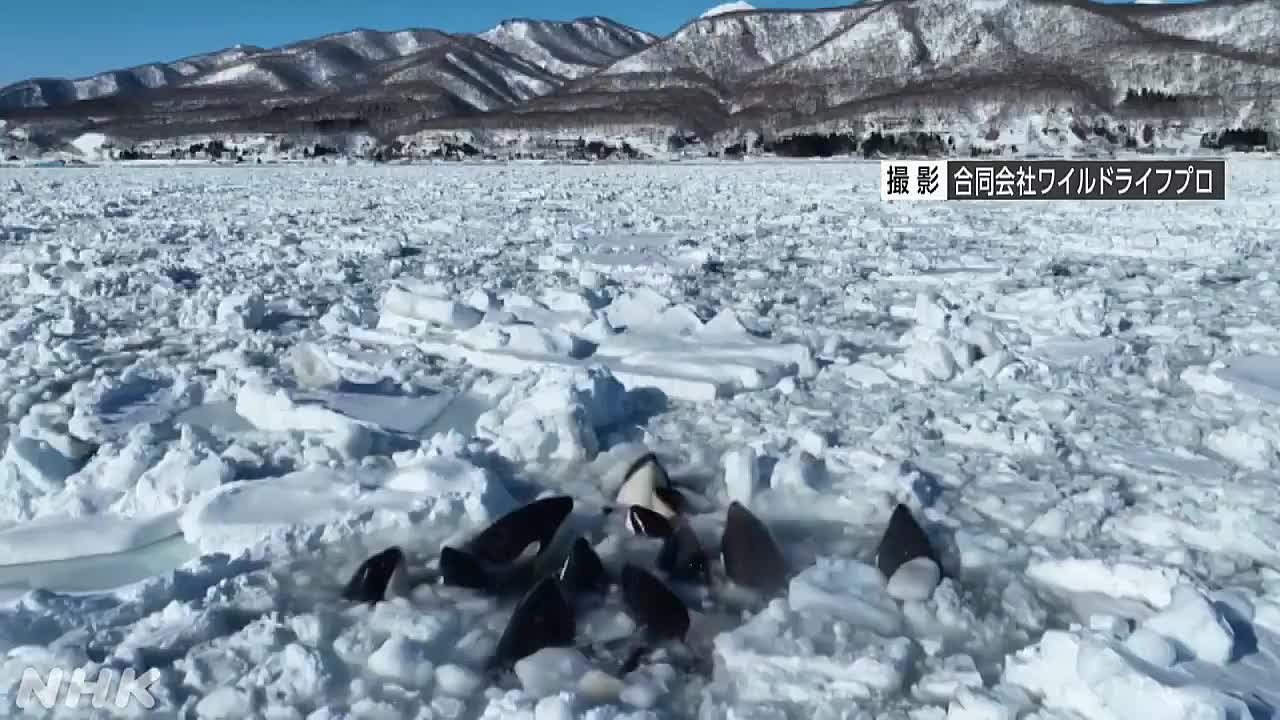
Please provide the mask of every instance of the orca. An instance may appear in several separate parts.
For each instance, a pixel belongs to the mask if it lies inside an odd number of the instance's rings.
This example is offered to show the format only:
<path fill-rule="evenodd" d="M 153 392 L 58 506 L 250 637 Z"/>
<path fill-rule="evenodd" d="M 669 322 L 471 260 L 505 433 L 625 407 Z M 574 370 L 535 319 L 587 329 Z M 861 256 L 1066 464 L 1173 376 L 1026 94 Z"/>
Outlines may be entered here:
<path fill-rule="evenodd" d="M 922 595 L 927 598 L 941 579 L 941 565 L 927 535 L 905 504 L 897 504 L 876 550 L 876 566 L 889 583 L 890 594 L 901 599 L 914 599 Z"/>
<path fill-rule="evenodd" d="M 547 647 L 565 647 L 573 645 L 576 634 L 576 620 L 574 612 L 555 577 L 548 576 L 539 581 L 522 598 L 516 606 L 498 642 L 494 653 L 489 662 L 489 668 L 508 668 L 517 661 Z"/>
<path fill-rule="evenodd" d="M 477 559 L 487 564 L 505 564 L 514 562 L 535 542 L 539 544 L 539 553 L 545 551 L 574 507 L 574 500 L 567 496 L 554 496 L 536 500 L 501 517 L 466 544 L 466 550 Z"/>
<path fill-rule="evenodd" d="M 624 475 L 624 479 L 616 497 L 617 504 L 624 506 L 642 506 L 659 513 L 668 518 L 674 517 L 677 513 L 671 503 L 678 503 L 683 499 L 673 493 L 672 484 L 666 471 L 655 454 L 650 452 L 639 458 L 629 466 Z"/>
<path fill-rule="evenodd" d="M 579 536 L 574 542 L 556 577 L 567 592 L 575 594 L 606 594 L 612 582 L 601 559 L 587 540 Z"/>
<path fill-rule="evenodd" d="M 663 505 L 672 512 L 666 517 L 671 517 L 675 515 L 683 514 L 688 510 L 689 504 L 682 493 L 673 485 L 668 486 L 657 486 L 654 491 L 655 499 L 659 506 L 656 510 L 661 513 Z"/>
<path fill-rule="evenodd" d="M 911 560 L 922 557 L 927 558 L 937 563 L 937 558 L 926 534 L 905 504 L 897 504 L 891 516 L 889 522 L 877 548 L 876 557 L 877 566 L 886 578 L 891 578 L 898 568 Z"/>
<path fill-rule="evenodd" d="M 671 522 L 660 513 L 640 505 L 633 505 L 628 510 L 625 522 L 628 530 L 636 535 L 653 538 L 664 538 L 672 535 L 673 529 Z"/>
<path fill-rule="evenodd" d="M 618 674 L 624 675 L 635 670 L 653 649 L 654 645 L 670 641 L 684 642 L 691 624 L 690 612 L 682 599 L 653 574 L 634 564 L 626 563 L 621 571 L 621 584 L 624 604 L 628 613 L 644 631 L 643 637 L 630 639 L 631 648 L 620 666 Z"/>
<path fill-rule="evenodd" d="M 391 546 L 365 560 L 356 570 L 345 586 L 342 595 L 349 600 L 372 604 L 386 600 L 389 596 L 405 594 L 407 583 L 405 554 L 399 546 Z"/>
<path fill-rule="evenodd" d="M 440 581 L 444 584 L 500 595 L 522 595 L 544 576 L 556 571 L 569 539 L 566 531 L 572 524 L 565 522 L 574 507 L 574 500 L 567 496 L 554 496 L 532 502 L 503 516 L 460 547 L 446 546 L 441 548 L 439 562 Z M 526 552 L 535 542 L 539 548 L 530 557 Z"/>
<path fill-rule="evenodd" d="M 786 588 L 789 581 L 786 561 L 778 544 L 763 522 L 738 501 L 733 501 L 728 508 L 726 523 L 721 540 L 721 554 L 727 577 L 738 585 L 772 595 Z"/>
<path fill-rule="evenodd" d="M 665 538 L 657 559 L 657 566 L 669 575 L 673 580 L 710 584 L 710 562 L 695 532 L 686 524 L 682 523 L 676 527 L 672 533 Z"/>
<path fill-rule="evenodd" d="M 653 574 L 634 564 L 626 563 L 621 571 L 621 585 L 624 604 L 628 612 L 652 639 L 659 640 L 673 639 L 683 640 L 689 629 L 691 621 L 687 606 L 675 593 Z"/>
<path fill-rule="evenodd" d="M 447 585 L 486 591 L 496 590 L 497 581 L 486 567 L 476 557 L 465 551 L 449 546 L 443 546 L 440 553 L 439 568 L 442 582 Z"/>

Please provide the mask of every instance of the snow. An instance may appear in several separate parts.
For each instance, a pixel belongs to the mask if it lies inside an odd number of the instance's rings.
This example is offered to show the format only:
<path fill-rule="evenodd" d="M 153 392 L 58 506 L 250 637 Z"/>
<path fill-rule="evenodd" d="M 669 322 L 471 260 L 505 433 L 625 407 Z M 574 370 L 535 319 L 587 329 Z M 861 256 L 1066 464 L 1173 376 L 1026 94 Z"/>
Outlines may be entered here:
<path fill-rule="evenodd" d="M 1087 634 L 1079 635 L 1051 629 L 1037 645 L 1014 655 L 1005 669 L 1003 680 L 1023 687 L 1042 698 L 1045 703 L 1084 717 L 1105 719 L 1141 716 L 1180 718 L 1225 717 L 1259 717 L 1242 698 L 1222 690 L 1147 666 L 1105 638 Z"/>
<path fill-rule="evenodd" d="M 85 518 L 48 517 L 0 530 L 0 557 L 4 557 L 5 565 L 47 562 L 85 556 L 85 548 L 92 548 L 95 554 L 123 553 L 167 538 L 179 533 L 176 511 L 148 517 L 132 518 L 108 514 Z"/>
<path fill-rule="evenodd" d="M 573 687 L 591 668 L 589 661 L 581 652 L 571 648 L 546 648 L 515 663 L 514 671 L 526 694 L 539 699 L 558 694 L 563 689 Z"/>
<path fill-rule="evenodd" d="M 402 686 L 410 688 L 429 688 L 434 676 L 430 650 L 424 643 L 393 634 L 373 653 L 369 656 L 368 667 L 374 674 L 391 680 Z"/>
<path fill-rule="evenodd" d="M 233 481 L 204 494 L 187 505 L 179 523 L 186 539 L 206 552 L 225 552 L 233 555 L 246 550 L 269 548 L 275 542 L 286 547 L 307 541 L 306 533 L 317 527 L 328 533 L 356 534 L 409 523 L 414 514 L 444 518 L 468 517 L 479 523 L 495 518 L 515 508 L 515 501 L 486 471 L 462 460 L 445 457 L 420 459 L 382 475 L 378 487 L 361 486 L 359 477 L 325 469 L 310 469 L 277 477 L 271 482 Z"/>
<path fill-rule="evenodd" d="M 83 155 L 88 158 L 95 159 L 101 159 L 101 153 L 103 145 L 107 143 L 109 139 L 104 135 L 100 133 L 85 133 L 72 140 L 70 144 Z"/>
<path fill-rule="evenodd" d="M 1145 621 L 1142 628 L 1167 638 L 1182 655 L 1216 664 L 1224 664 L 1232 658 L 1235 643 L 1234 632 L 1231 627 L 1209 600 L 1192 587 L 1181 585 L 1174 589 L 1172 602 L 1159 613 Z"/>
<path fill-rule="evenodd" d="M 737 501 L 749 508 L 753 497 L 759 485 L 759 468 L 758 457 L 753 447 L 744 447 L 731 450 L 725 453 L 722 460 L 726 497 L 730 502 Z"/>
<path fill-rule="evenodd" d="M 726 13 L 755 10 L 756 8 L 748 3 L 741 0 L 737 0 L 733 2 L 726 3 L 712 7 L 703 13 L 700 17 L 705 18 L 712 17 Z"/>
<path fill-rule="evenodd" d="M 362 457 L 369 452 L 373 440 L 367 426 L 340 413 L 317 405 L 302 405 L 290 398 L 285 389 L 270 390 L 260 385 L 247 384 L 236 394 L 235 412 L 258 429 L 282 432 L 308 432 L 323 438 L 325 442 L 344 455 L 357 458 Z"/>
<path fill-rule="evenodd" d="M 941 576 L 941 569 L 938 564 L 928 558 L 916 558 L 906 563 L 896 570 L 889 580 L 886 590 L 890 596 L 903 601 L 915 600 L 920 601 L 927 600 L 939 583 Z"/>
<path fill-rule="evenodd" d="M 438 289 L 393 287 L 384 295 L 378 329 L 417 337 L 419 343 L 442 355 L 499 373 L 516 374 L 533 369 L 605 366 L 628 388 L 654 387 L 673 397 L 695 401 L 708 400 L 742 391 L 772 387 L 787 376 L 810 376 L 817 370 L 811 349 L 803 344 L 770 342 L 753 336 L 729 318 L 713 317 L 704 322 L 690 307 L 676 304 L 655 291 L 622 294 L 604 306 L 592 307 L 587 299 L 565 310 L 564 297 L 554 295 L 541 300 L 520 294 L 497 296 L 503 311 L 486 313 L 452 299 L 437 297 Z"/>
<path fill-rule="evenodd" d="M 1280 404 L 1280 357 L 1257 355 L 1236 357 L 1214 372 L 1217 378 L 1229 385 L 1231 390 L 1243 397 L 1250 397 L 1269 404 Z"/>
<path fill-rule="evenodd" d="M 593 17 L 564 22 L 541 21 L 522 19 L 507 20 L 487 31 L 480 33 L 479 37 L 519 57 L 537 67 L 565 78 L 574 79 L 587 75 L 618 58 L 626 56 L 656 41 L 656 37 L 615 23 L 605 18 Z"/>
<path fill-rule="evenodd" d="M 7 172 L 0 228 L 23 228 L 0 247 L 0 715 L 26 718 L 14 698 L 24 668 L 155 668 L 159 714 L 167 717 L 726 718 L 1272 718 L 1280 704 L 1280 423 L 1280 333 L 1273 235 L 1280 171 L 1265 161 L 1230 160 L 1232 199 L 1224 204 L 880 204 L 875 164 L 840 162 L 569 166 L 15 168 Z M 617 501 L 626 469 L 651 450 L 688 501 L 686 523 L 712 553 L 732 499 L 748 504 L 777 539 L 793 572 L 778 597 L 757 597 L 726 582 L 717 560 L 711 587 L 674 586 L 692 610 L 685 642 L 658 644 L 634 672 L 619 670 L 638 633 L 616 595 L 581 607 L 574 646 L 539 650 L 502 676 L 484 670 L 514 601 L 429 583 L 370 607 L 341 600 L 340 589 L 361 560 L 394 544 L 404 548 L 410 577 L 430 578 L 437 554 L 536 496 L 575 496 L 574 526 L 619 533 L 591 540 L 607 566 L 658 552 L 597 511 Z M 905 502 L 936 542 L 939 564 L 915 559 L 886 579 L 872 563 L 891 510 Z M 84 709 L 60 707 L 50 717 L 86 717 Z"/>
<path fill-rule="evenodd" d="M 778 702 L 803 706 L 813 704 L 819 697 L 825 702 L 855 702 L 902 691 L 916 651 L 911 640 L 901 635 L 883 634 L 807 608 L 788 607 L 779 600 L 752 618 L 736 630 L 716 636 L 716 661 L 723 674 L 718 680 L 725 683 L 734 701 L 749 703 Z"/>

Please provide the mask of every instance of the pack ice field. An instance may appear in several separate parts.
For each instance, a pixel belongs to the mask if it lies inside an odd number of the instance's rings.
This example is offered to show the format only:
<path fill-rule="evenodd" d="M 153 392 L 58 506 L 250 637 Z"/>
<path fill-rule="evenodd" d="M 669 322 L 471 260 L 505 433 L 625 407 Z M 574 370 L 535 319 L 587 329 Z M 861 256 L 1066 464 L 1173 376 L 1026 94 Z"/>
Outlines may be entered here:
<path fill-rule="evenodd" d="M 10 717 L 351 718 L 889 718 L 911 720 L 1206 718 L 1272 720 L 1280 707 L 1280 292 L 1277 274 L 1280 166 L 1231 160 L 1228 201 L 882 203 L 878 163 L 813 162 L 234 168 L 128 167 L 5 170 L 0 176 L 0 701 Z M 21 679 L 75 673 L 148 673 L 150 705 L 57 701 L 19 707 Z"/>

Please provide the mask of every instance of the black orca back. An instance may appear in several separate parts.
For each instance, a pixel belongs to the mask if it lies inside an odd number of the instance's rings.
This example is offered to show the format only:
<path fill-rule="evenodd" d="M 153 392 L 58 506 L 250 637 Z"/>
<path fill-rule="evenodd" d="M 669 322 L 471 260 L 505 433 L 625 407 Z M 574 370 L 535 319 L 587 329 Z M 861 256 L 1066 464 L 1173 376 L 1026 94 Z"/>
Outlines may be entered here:
<path fill-rule="evenodd" d="M 386 599 L 387 590 L 395 573 L 404 571 L 405 557 L 403 551 L 397 546 L 392 546 L 366 559 L 356 570 L 344 588 L 342 595 L 348 600 L 367 603 L 376 603 Z"/>
<path fill-rule="evenodd" d="M 665 539 L 657 559 L 657 566 L 675 580 L 686 582 L 699 582 L 705 584 L 710 582 L 710 562 L 695 533 L 688 525 L 682 523 L 675 528 L 672 534 Z"/>
<path fill-rule="evenodd" d="M 477 558 L 465 551 L 448 546 L 444 546 L 441 550 L 439 561 L 439 568 L 442 582 L 447 585 L 480 590 L 493 590 L 495 583 L 489 572 Z"/>
<path fill-rule="evenodd" d="M 630 615 L 654 637 L 683 639 L 688 632 L 691 622 L 689 612 L 683 601 L 654 575 L 635 565 L 627 563 L 620 574 L 624 603 Z"/>
<path fill-rule="evenodd" d="M 501 517 L 468 543 L 468 551 L 480 561 L 491 564 L 506 564 L 515 561 L 533 543 L 538 542 L 540 552 L 548 547 L 562 524 L 571 512 L 574 505 L 573 498 L 566 496 L 555 496 L 534 501 Z"/>
<path fill-rule="evenodd" d="M 893 511 L 887 527 L 877 548 L 876 559 L 877 566 L 886 579 L 891 578 L 898 568 L 914 559 L 923 557 L 928 558 L 941 567 L 926 534 L 906 505 L 898 504 Z"/>
<path fill-rule="evenodd" d="M 610 583 L 610 578 L 600 557 L 585 538 L 579 537 L 574 542 L 567 557 L 558 574 L 558 579 L 568 593 L 607 593 Z"/>
<path fill-rule="evenodd" d="M 728 509 L 726 523 L 721 541 L 721 552 L 726 573 L 730 580 L 744 587 L 771 594 L 784 590 L 789 582 L 786 562 L 776 541 L 764 523 L 739 502 L 733 501 Z"/>
<path fill-rule="evenodd" d="M 517 604 L 507 625 L 499 640 L 493 657 L 490 662 L 491 667 L 504 668 L 509 667 L 517 661 L 547 647 L 560 647 L 573 645 L 576 633 L 576 621 L 573 610 L 568 603 L 556 579 L 549 576 L 539 581 Z"/>

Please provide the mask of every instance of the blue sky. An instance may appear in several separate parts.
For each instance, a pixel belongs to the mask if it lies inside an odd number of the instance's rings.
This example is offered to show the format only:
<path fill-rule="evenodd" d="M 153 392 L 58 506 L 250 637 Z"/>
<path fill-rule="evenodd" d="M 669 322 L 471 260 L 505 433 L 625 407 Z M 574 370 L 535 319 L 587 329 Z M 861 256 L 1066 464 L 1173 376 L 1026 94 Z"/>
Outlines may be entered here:
<path fill-rule="evenodd" d="M 271 46 L 357 27 L 391 30 L 412 27 L 431 27 L 454 32 L 477 32 L 511 16 L 565 19 L 599 14 L 656 34 L 668 33 L 722 0 L 373 0 L 216 0 L 212 3 L 187 0 L 10 0 L 0 14 L 0 85 L 35 76 L 76 77 L 153 61 L 167 61 L 240 43 Z M 749 0 L 757 7 L 818 7 L 847 4 L 852 0 L 816 3 Z"/>

